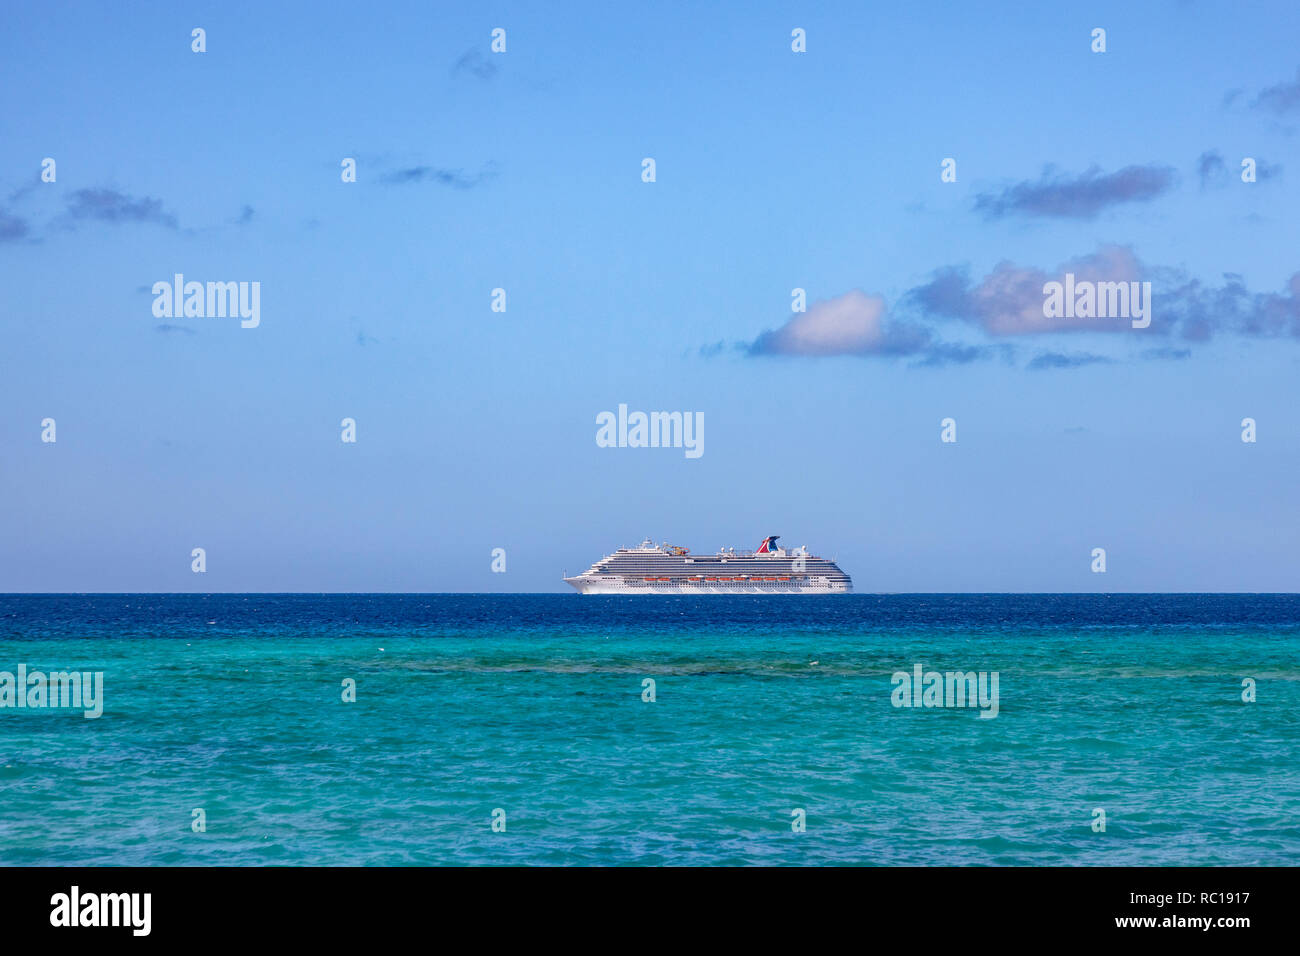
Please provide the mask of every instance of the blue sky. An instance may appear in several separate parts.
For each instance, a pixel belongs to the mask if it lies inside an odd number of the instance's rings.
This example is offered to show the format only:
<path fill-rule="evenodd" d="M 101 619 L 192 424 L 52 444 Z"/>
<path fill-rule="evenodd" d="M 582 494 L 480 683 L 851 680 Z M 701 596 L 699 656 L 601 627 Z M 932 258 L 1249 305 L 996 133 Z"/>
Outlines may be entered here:
<path fill-rule="evenodd" d="M 648 534 L 701 550 L 753 546 L 767 533 L 836 557 L 862 591 L 1295 590 L 1300 350 L 1298 207 L 1300 100 L 1300 9 L 1293 4 L 1156 4 L 830 5 L 478 6 L 15 5 L 0 39 L 0 312 L 7 344 L 0 376 L 0 591 L 561 591 L 560 577 Z M 1071 268 L 1153 281 L 1152 327 L 1030 328 L 1038 284 Z M 179 272 L 196 281 L 259 281 L 262 321 L 154 317 L 151 286 Z M 703 412 L 706 451 L 596 447 L 596 416 L 618 407 Z M 789 345 L 818 322 L 818 355 Z M 190 572 L 191 548 L 207 549 L 207 573 Z M 1107 574 L 1090 572 L 1092 548 L 1107 549 Z M 490 573 L 492 548 L 506 548 L 507 573 Z M 342 158 L 357 159 L 357 183 L 340 182 Z M 1240 182 L 1241 158 L 1257 160 L 1257 182 Z M 806 289 L 809 312 L 791 314 L 793 288 Z M 1258 442 L 1241 442 L 1242 418 L 1258 421 Z M 939 441 L 944 417 L 957 420 L 957 443 Z M 357 443 L 340 441 L 342 418 L 357 420 Z M 39 181 L 43 157 L 57 160 L 56 182 Z M 790 51 L 793 28 L 807 30 L 807 53 Z M 43 418 L 57 420 L 57 442 L 40 441 Z M 191 52 L 192 28 L 206 29 L 206 53 Z M 489 50 L 494 27 L 506 29 L 506 53 Z M 1091 52 L 1093 28 L 1106 29 L 1106 53 Z M 957 182 L 939 180 L 946 157 L 957 160 Z M 506 312 L 490 310 L 492 289 L 506 289 Z M 642 182 L 642 158 L 656 159 L 656 182 Z"/>

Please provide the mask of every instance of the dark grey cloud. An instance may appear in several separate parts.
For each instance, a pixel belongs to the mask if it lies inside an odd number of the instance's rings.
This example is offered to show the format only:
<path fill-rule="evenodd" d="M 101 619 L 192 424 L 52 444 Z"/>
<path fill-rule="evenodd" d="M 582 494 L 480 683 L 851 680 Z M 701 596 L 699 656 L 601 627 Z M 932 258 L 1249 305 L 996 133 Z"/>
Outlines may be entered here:
<path fill-rule="evenodd" d="M 1205 341 L 1220 333 L 1257 338 L 1300 337 L 1300 272 L 1293 274 L 1281 292 L 1258 293 L 1247 289 L 1240 275 L 1224 274 L 1222 284 L 1206 283 L 1188 276 L 1182 269 L 1146 266 L 1128 247 L 1100 246 L 1095 253 L 1066 262 L 1049 272 L 1003 261 L 979 279 L 972 279 L 964 268 L 949 266 L 936 271 L 929 282 L 910 290 L 901 300 L 901 310 L 932 319 L 956 318 L 972 323 L 993 337 L 1067 332 L 1110 333 L 1132 331 L 1129 319 L 1043 319 L 1043 283 L 1058 280 L 1068 271 L 1091 282 L 1152 282 L 1152 324 L 1146 335 L 1176 335 L 1187 341 Z M 1169 358 L 1182 356 L 1153 355 L 1149 358 Z"/>
<path fill-rule="evenodd" d="M 117 224 L 131 222 L 153 223 L 171 229 L 179 228 L 175 215 L 165 210 L 161 200 L 148 197 L 136 198 L 112 189 L 77 189 L 68 200 L 67 215 L 73 220 L 80 221 L 91 220 Z"/>
<path fill-rule="evenodd" d="M 1300 111 L 1300 68 L 1295 81 L 1284 81 L 1262 90 L 1256 97 L 1251 105 L 1256 108 L 1265 110 L 1276 115 L 1286 115 Z"/>
<path fill-rule="evenodd" d="M 907 297 L 926 314 L 944 317 L 973 318 L 975 307 L 971 299 L 971 283 L 967 270 L 958 266 L 943 266 L 934 272 L 930 281 L 909 291 Z"/>
<path fill-rule="evenodd" d="M 468 75 L 483 81 L 489 80 L 498 73 L 498 68 L 494 60 L 486 56 L 478 48 L 473 48 L 462 55 L 453 65 L 451 70 L 452 76 Z"/>
<path fill-rule="evenodd" d="M 1166 269 L 1167 286 L 1155 294 L 1157 316 L 1179 330 L 1183 338 L 1192 341 L 1205 341 L 1220 333 L 1229 333 L 1254 338 L 1300 337 L 1300 271 L 1291 276 L 1285 289 L 1278 293 L 1253 293 L 1247 289 L 1241 276 L 1233 273 L 1224 274 L 1222 285 L 1210 285 Z"/>
<path fill-rule="evenodd" d="M 1076 353 L 1068 354 L 1056 352 L 1042 352 L 1027 364 L 1026 368 L 1030 370 L 1059 369 L 1070 369 L 1095 364 L 1109 364 L 1113 359 L 1089 353 Z"/>
<path fill-rule="evenodd" d="M 1095 165 L 1076 177 L 1059 173 L 1052 167 L 1046 167 L 1038 181 L 1023 181 L 976 197 L 975 210 L 987 219 L 998 219 L 1013 215 L 1084 219 L 1093 218 L 1106 208 L 1126 203 L 1149 201 L 1169 191 L 1177 180 L 1173 167 L 1150 165 L 1131 165 L 1112 173 L 1104 173 Z"/>
<path fill-rule="evenodd" d="M 488 163 L 477 174 L 466 174 L 463 170 L 424 165 L 414 166 L 392 171 L 382 175 L 379 181 L 386 185 L 405 185 L 429 182 L 447 186 L 457 189 L 470 189 L 482 184 L 493 178 L 496 172 L 494 164 Z"/>
<path fill-rule="evenodd" d="M 1118 332 L 1142 337 L 1129 341 L 1144 348 L 1132 357 L 1144 361 L 1180 361 L 1193 354 L 1185 345 L 1226 334 L 1249 338 L 1300 338 L 1300 270 L 1292 275 L 1280 292 L 1251 292 L 1240 275 L 1227 273 L 1219 284 L 1191 278 L 1181 268 L 1155 267 L 1142 263 L 1131 248 L 1104 244 L 1093 253 L 1067 261 L 1052 271 L 1002 261 L 984 276 L 972 278 L 966 268 L 949 265 L 936 270 L 930 281 L 908 290 L 891 309 L 882 297 L 855 289 L 790 316 L 782 326 L 765 331 L 742 348 L 747 356 L 823 357 L 828 356 L 871 356 L 908 361 L 911 368 L 962 365 L 998 357 L 1018 365 L 1017 339 L 1027 335 L 1057 336 L 1064 334 L 1112 335 Z M 1122 283 L 1139 289 L 1144 302 L 1140 315 L 1068 318 L 1044 316 L 1045 286 L 1069 273 L 1075 275 L 1078 286 Z M 1036 354 L 1025 367 L 1031 370 L 1064 369 L 1117 361 L 1105 355 L 1047 350 Z M 939 339 L 937 322 L 953 319 L 963 320 L 983 341 L 952 342 Z M 725 351 L 725 341 L 699 348 L 700 355 L 711 358 Z M 1150 328 L 1133 328 L 1134 318 L 1149 317 Z"/>
<path fill-rule="evenodd" d="M 985 276 L 974 281 L 963 267 L 947 266 L 935 271 L 930 281 L 907 292 L 901 300 L 902 311 L 915 311 L 930 319 L 956 318 L 977 326 L 988 335 L 996 337 L 1069 332 L 1110 332 L 1131 328 L 1131 320 L 1123 318 L 1046 318 L 1043 313 L 1045 283 L 1061 280 L 1067 272 L 1089 282 L 1132 282 L 1142 278 L 1144 268 L 1130 247 L 1103 245 L 1096 252 L 1070 260 L 1049 271 L 1001 261 Z"/>

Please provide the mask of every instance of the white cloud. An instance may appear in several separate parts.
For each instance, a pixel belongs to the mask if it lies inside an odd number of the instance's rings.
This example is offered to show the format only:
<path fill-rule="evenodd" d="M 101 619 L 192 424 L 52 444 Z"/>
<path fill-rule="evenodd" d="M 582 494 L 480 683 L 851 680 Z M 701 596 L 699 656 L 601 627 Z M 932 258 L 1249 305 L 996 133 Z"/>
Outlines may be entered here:
<path fill-rule="evenodd" d="M 851 354 L 867 354 L 884 350 L 889 339 L 884 328 L 886 306 L 883 298 L 855 289 L 834 298 L 814 303 L 806 312 L 794 314 L 781 328 L 763 333 L 750 348 L 753 353 L 816 356 Z"/>

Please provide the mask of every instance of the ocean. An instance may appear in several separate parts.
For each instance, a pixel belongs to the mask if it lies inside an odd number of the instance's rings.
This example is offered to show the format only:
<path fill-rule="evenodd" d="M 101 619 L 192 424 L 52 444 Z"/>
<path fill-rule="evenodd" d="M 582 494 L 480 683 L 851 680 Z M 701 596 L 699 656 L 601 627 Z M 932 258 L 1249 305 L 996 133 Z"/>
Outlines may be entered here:
<path fill-rule="evenodd" d="M 1293 865 L 1300 861 L 1300 595 L 969 595 L 731 596 L 118 594 L 112 595 L 0 595 L 0 672 L 102 671 L 102 716 L 67 707 L 0 707 L 0 863 L 11 865 Z M 981 673 L 997 701 L 959 700 L 940 685 L 933 706 L 895 706 L 916 672 Z"/>

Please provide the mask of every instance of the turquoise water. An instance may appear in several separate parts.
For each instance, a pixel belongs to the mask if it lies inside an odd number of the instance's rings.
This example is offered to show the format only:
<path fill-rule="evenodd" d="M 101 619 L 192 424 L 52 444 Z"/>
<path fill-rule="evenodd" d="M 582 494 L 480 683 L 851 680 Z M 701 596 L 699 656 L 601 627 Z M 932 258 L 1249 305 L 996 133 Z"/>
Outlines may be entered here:
<path fill-rule="evenodd" d="M 67 709 L 0 709 L 0 862 L 11 864 L 1296 864 L 1300 856 L 1300 597 L 1242 595 L 938 595 L 670 598 L 412 595 L 0 595 L 0 669 L 104 671 L 104 714 L 96 720 Z M 892 673 L 924 669 L 999 672 L 999 715 L 981 720 L 978 708 L 895 708 Z M 1257 702 L 1242 703 L 1242 679 L 1255 679 Z M 794 808 L 806 810 L 806 832 L 791 831 Z M 205 810 L 207 832 L 192 832 L 193 809 Z M 1106 810 L 1106 832 L 1092 832 L 1094 808 Z M 656 701 L 642 701 L 644 678 L 655 680 Z M 356 702 L 341 700 L 347 678 L 356 681 Z M 506 832 L 490 827 L 496 808 L 505 810 Z"/>

